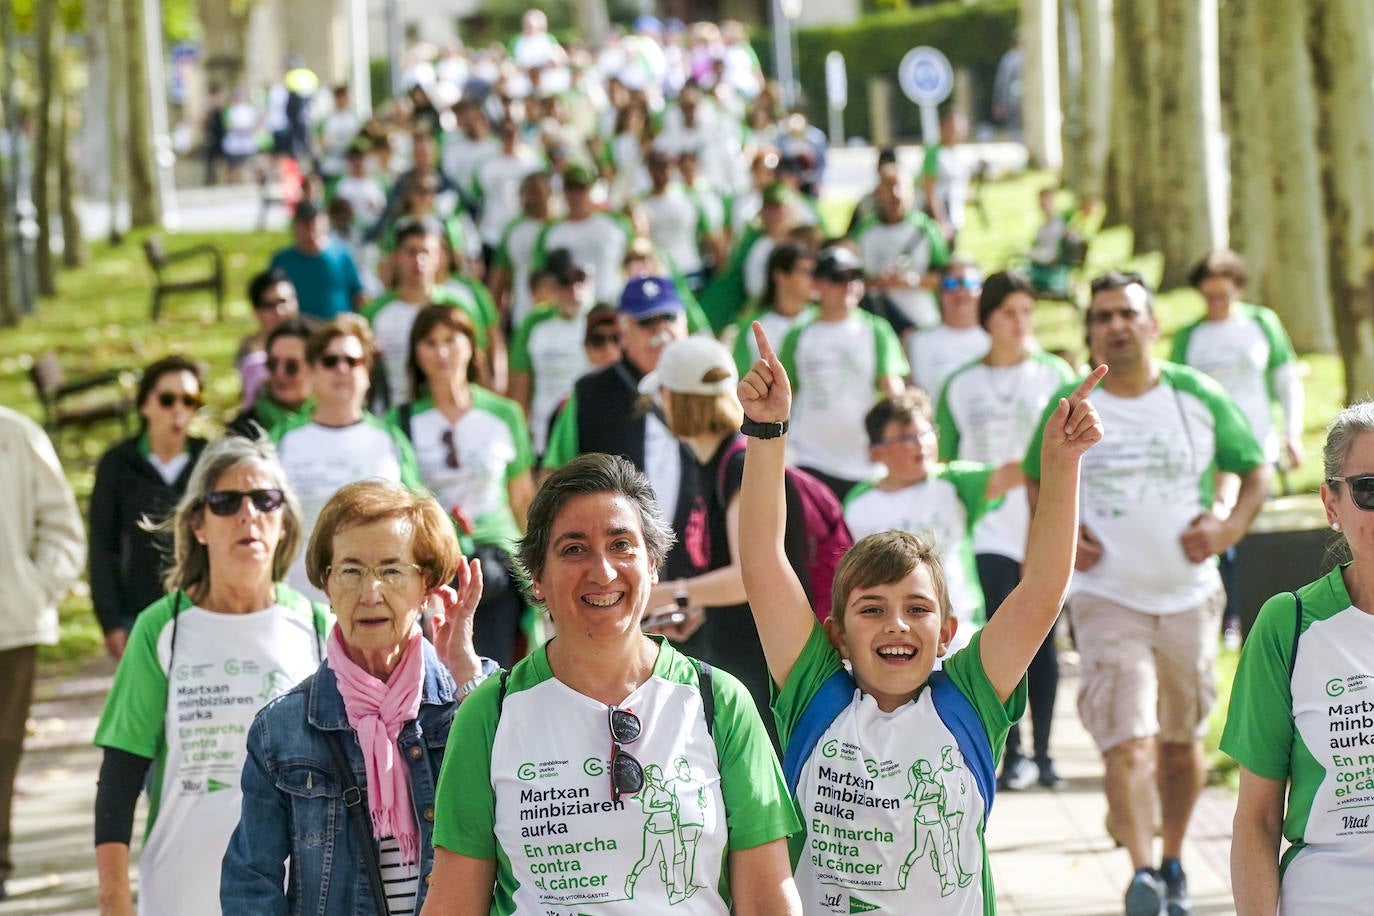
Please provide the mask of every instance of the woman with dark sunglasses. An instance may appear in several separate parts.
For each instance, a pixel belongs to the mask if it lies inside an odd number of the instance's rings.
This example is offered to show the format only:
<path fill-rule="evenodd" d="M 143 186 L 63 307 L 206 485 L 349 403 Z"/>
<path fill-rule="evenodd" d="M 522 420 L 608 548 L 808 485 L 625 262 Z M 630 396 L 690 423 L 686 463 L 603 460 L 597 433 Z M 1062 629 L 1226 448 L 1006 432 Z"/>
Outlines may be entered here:
<path fill-rule="evenodd" d="M 1374 425 L 1374 401 L 1345 407 L 1329 425 L 1323 455 L 1325 477 L 1320 493 L 1330 527 L 1344 542 L 1350 558 L 1316 581 L 1265 602 L 1242 649 L 1220 748 L 1240 763 L 1240 785 L 1233 831 L 1231 873 L 1236 911 L 1243 915 L 1301 912 L 1354 915 L 1369 912 L 1368 867 L 1374 852 L 1374 830 L 1368 817 L 1372 783 L 1367 749 L 1374 741 L 1374 715 L 1363 691 L 1374 660 Z M 1285 839 L 1289 849 L 1279 857 Z"/>
<path fill-rule="evenodd" d="M 131 628 L 138 614 L 163 595 L 162 581 L 167 565 L 165 553 L 153 535 L 139 525 L 145 517 L 157 522 L 170 512 L 182 495 L 206 441 L 190 435 L 190 425 L 201 404 L 202 368 L 183 357 L 173 354 L 145 367 L 136 394 L 141 426 L 137 435 L 112 446 L 98 461 L 90 505 L 90 581 L 94 610 L 104 632 L 107 651 L 117 661 L 122 655 Z"/>
<path fill-rule="evenodd" d="M 474 327 L 465 311 L 444 305 L 428 305 L 417 314 L 411 330 L 407 362 L 409 390 L 414 400 L 393 409 L 388 420 L 404 433 L 414 447 L 421 479 L 474 545 L 471 553 L 481 561 L 484 580 L 483 600 L 477 611 L 474 639 L 478 652 L 508 666 L 516 659 L 517 636 L 525 622 L 530 641 L 538 641 L 534 611 L 527 612 L 510 556 L 524 529 L 527 510 L 534 493 L 531 471 L 534 460 L 528 429 L 520 405 L 477 384 L 479 355 Z"/>
<path fill-rule="evenodd" d="M 284 472 L 269 441 L 230 436 L 206 448 L 169 520 L 148 528 L 170 535 L 173 563 L 165 579 L 166 595 L 137 617 L 94 738 L 104 752 L 95 806 L 95 841 L 102 913 L 134 913 L 128 875 L 130 842 L 137 798 L 146 785 L 149 797 L 149 826 L 139 863 L 139 910 L 144 913 L 181 914 L 216 912 L 221 861 L 240 809 L 239 777 L 245 758 L 245 735 L 256 711 L 311 672 L 322 657 L 328 613 L 280 582 L 305 537 L 299 504 L 287 487 Z"/>
<path fill-rule="evenodd" d="M 713 914 L 800 914 L 784 837 L 801 829 L 754 702 L 735 678 L 678 653 L 662 638 L 640 630 L 673 536 L 660 514 L 649 480 L 622 457 L 590 453 L 562 466 L 545 480 L 530 506 L 529 527 L 518 551 L 535 599 L 547 606 L 558 635 L 508 671 L 480 686 L 456 714 L 436 799 L 434 868 L 425 913 L 561 912 Z"/>
<path fill-rule="evenodd" d="M 370 386 L 370 375 L 376 353 L 372 333 L 361 316 L 343 315 L 318 328 L 307 341 L 305 354 L 315 406 L 271 430 L 289 483 L 301 502 L 307 531 L 312 530 L 323 505 L 342 487 L 355 481 L 376 478 L 423 489 L 411 445 L 396 427 L 364 410 Z M 309 581 L 303 558 L 298 558 L 287 574 L 287 582 L 313 600 L 323 600 L 325 594 Z"/>

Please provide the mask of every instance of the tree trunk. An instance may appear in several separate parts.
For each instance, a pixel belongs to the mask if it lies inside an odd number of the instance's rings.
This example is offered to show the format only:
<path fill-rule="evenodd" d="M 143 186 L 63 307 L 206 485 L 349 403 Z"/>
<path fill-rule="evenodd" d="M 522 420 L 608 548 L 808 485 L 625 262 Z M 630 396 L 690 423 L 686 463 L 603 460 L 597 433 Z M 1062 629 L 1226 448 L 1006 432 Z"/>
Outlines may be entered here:
<path fill-rule="evenodd" d="M 57 3 L 50 0 L 38 4 L 35 27 L 36 57 L 35 79 L 38 94 L 33 116 L 35 126 L 34 165 L 31 193 L 37 225 L 35 261 L 38 295 L 51 296 L 56 294 L 55 265 L 52 253 L 52 212 L 50 192 L 53 170 L 53 95 L 55 90 L 60 92 L 60 77 L 55 50 L 58 28 Z"/>
<path fill-rule="evenodd" d="M 1161 165 L 1155 210 L 1169 217 L 1161 221 L 1161 247 L 1164 263 L 1161 287 L 1168 288 L 1184 284 L 1190 264 L 1217 243 L 1213 236 L 1212 192 L 1219 179 L 1207 139 L 1218 128 L 1215 120 L 1219 107 L 1216 77 L 1216 0 L 1160 0 L 1159 5 L 1158 59 L 1159 139 L 1168 139 L 1153 148 Z"/>
<path fill-rule="evenodd" d="M 1309 0 L 1309 31 L 1308 40 L 1317 105 L 1317 147 L 1321 152 L 1322 199 L 1325 218 L 1328 274 L 1337 344 L 1346 372 L 1346 403 L 1364 399 L 1374 390 L 1374 201 L 1374 126 L 1368 117 L 1355 117 L 1352 112 L 1374 112 L 1374 48 L 1370 48 L 1374 19 L 1365 0 Z"/>
<path fill-rule="evenodd" d="M 1023 90 L 1022 104 L 1025 141 L 1033 167 L 1057 170 L 1062 166 L 1062 150 L 1060 136 L 1060 113 L 1058 79 L 1058 0 L 1022 0 L 1020 37 L 1024 51 Z"/>
<path fill-rule="evenodd" d="M 109 176 L 107 199 L 109 218 L 107 241 L 113 246 L 121 243 L 123 235 L 121 211 L 126 200 L 126 170 L 127 160 L 123 129 L 125 94 L 121 92 L 121 81 L 111 78 L 106 85 L 106 133 Z M 104 11 L 104 26 L 107 44 L 108 71 L 112 74 L 128 73 L 127 55 L 124 50 L 125 42 L 123 0 L 104 0 L 98 4 Z"/>
<path fill-rule="evenodd" d="M 73 115 L 72 97 L 75 91 L 64 82 L 60 90 L 56 136 L 59 203 L 63 239 L 62 262 L 65 268 L 75 268 L 81 266 L 85 260 L 82 225 L 75 204 L 75 170 L 70 139 Z"/>
<path fill-rule="evenodd" d="M 152 132 L 151 104 L 148 69 L 151 64 L 161 66 L 161 61 L 149 61 L 145 31 L 145 20 L 142 0 L 124 0 L 124 47 L 128 79 L 126 84 L 128 172 L 131 226 L 137 228 L 153 228 L 160 224 L 159 201 L 156 185 L 156 166 Z"/>
<path fill-rule="evenodd" d="M 1111 111 L 1109 91 L 1113 73 L 1112 20 L 1112 0 L 1075 0 L 1081 46 L 1081 65 L 1079 101 L 1082 130 L 1079 139 L 1079 165 L 1078 188 L 1081 201 L 1102 201 L 1106 194 L 1106 173 Z"/>
<path fill-rule="evenodd" d="M 16 161 L 0 152 L 0 324 L 12 327 L 18 323 L 19 314 L 13 245 L 13 230 L 12 183 L 15 179 Z M 3 97 L 0 113 L 6 134 L 11 130 L 13 111 L 13 40 L 14 28 L 12 3 L 8 0 L 0 0 L 0 32 L 3 36 L 0 51 L 4 58 L 0 73 Z"/>
<path fill-rule="evenodd" d="M 1062 115 L 1060 132 L 1063 164 L 1061 171 L 1062 185 L 1079 195 L 1082 167 L 1082 149 L 1081 140 L 1085 127 L 1082 99 L 1084 78 L 1081 27 L 1075 0 L 1056 0 L 1058 7 L 1058 42 L 1059 98 Z"/>
<path fill-rule="evenodd" d="M 1265 118 L 1271 155 L 1269 179 L 1272 195 L 1270 259 L 1257 267 L 1263 271 L 1263 303 L 1278 312 L 1298 349 L 1331 351 L 1334 343 L 1318 155 L 1315 140 L 1317 127 L 1316 106 L 1306 32 L 1306 0 L 1264 0 L 1256 5 L 1260 40 L 1254 51 L 1260 59 Z M 1343 117 L 1352 118 L 1354 109 L 1346 107 Z"/>
<path fill-rule="evenodd" d="M 1162 208 L 1162 179 L 1160 114 L 1161 110 L 1159 28 L 1156 0 L 1118 0 L 1115 7 L 1116 47 L 1112 102 L 1114 195 L 1124 205 L 1118 213 L 1133 230 L 1135 252 L 1157 251 L 1163 248 L 1166 213 Z"/>
<path fill-rule="evenodd" d="M 1268 114 L 1265 97 L 1259 89 L 1262 84 L 1260 58 L 1256 51 L 1260 42 L 1260 6 L 1266 0 L 1229 0 L 1222 9 L 1222 35 L 1225 46 L 1222 69 L 1231 179 L 1229 222 L 1231 247 L 1243 256 L 1250 268 L 1252 287 L 1258 292 L 1261 303 L 1270 301 L 1262 279 L 1269 264 L 1272 217 L 1272 191 L 1269 177 L 1272 172 L 1268 139 Z"/>

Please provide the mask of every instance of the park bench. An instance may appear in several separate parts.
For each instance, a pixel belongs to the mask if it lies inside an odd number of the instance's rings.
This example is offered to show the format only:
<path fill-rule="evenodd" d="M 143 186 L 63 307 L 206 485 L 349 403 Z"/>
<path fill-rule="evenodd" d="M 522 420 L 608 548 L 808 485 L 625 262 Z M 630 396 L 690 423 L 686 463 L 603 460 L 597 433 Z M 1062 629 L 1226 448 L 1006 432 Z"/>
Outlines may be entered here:
<path fill-rule="evenodd" d="M 105 420 L 118 419 L 126 436 L 130 434 L 135 405 L 124 379 L 129 370 L 110 370 L 71 380 L 67 379 L 54 352 L 48 351 L 35 359 L 29 372 L 44 414 L 43 424 L 59 449 L 63 430 L 69 427 L 84 428 Z"/>
<path fill-rule="evenodd" d="M 154 275 L 151 309 L 151 320 L 158 320 L 164 299 L 172 295 L 209 290 L 215 294 L 217 319 L 222 320 L 225 290 L 224 256 L 217 246 L 205 244 L 170 252 L 166 250 L 159 237 L 151 236 L 143 244 L 146 257 Z M 180 266 L 193 262 L 200 262 L 205 272 L 189 274 Z"/>

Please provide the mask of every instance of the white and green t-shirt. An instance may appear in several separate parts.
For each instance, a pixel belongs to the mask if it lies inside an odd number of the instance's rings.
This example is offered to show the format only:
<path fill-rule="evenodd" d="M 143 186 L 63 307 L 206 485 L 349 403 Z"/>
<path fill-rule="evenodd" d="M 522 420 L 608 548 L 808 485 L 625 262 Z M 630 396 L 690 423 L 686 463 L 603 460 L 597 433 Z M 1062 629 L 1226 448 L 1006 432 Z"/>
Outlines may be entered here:
<path fill-rule="evenodd" d="M 388 390 L 389 405 L 403 403 L 411 399 L 411 381 L 407 368 L 411 332 L 417 315 L 426 305 L 439 304 L 462 309 L 472 320 L 479 349 L 488 346 L 487 329 L 494 320 L 494 313 L 469 292 L 465 294 L 462 288 L 442 284 L 436 287 L 425 302 L 409 302 L 401 299 L 394 291 L 386 293 L 366 305 L 361 313 L 371 326 L 384 367 Z"/>
<path fill-rule="evenodd" d="M 645 787 L 612 802 L 608 771 L 608 707 L 569 688 L 553 676 L 542 647 L 512 669 L 503 703 L 499 697 L 499 678 L 492 677 L 463 703 L 454 719 L 437 795 L 434 845 L 468 857 L 497 861 L 497 878 L 491 913 L 626 914 L 658 913 L 727 915 L 730 906 L 729 851 L 754 848 L 800 830 L 774 753 L 748 692 L 728 672 L 714 670 L 714 738 L 708 733 L 695 664 L 661 640 L 653 675 L 622 702 L 644 724 L 641 736 L 624 749 L 645 767 Z"/>
<path fill-rule="evenodd" d="M 510 551 L 521 534 L 509 502 L 508 482 L 532 469 L 533 455 L 522 411 L 515 402 L 477 386 L 471 386 L 473 405 L 454 424 L 426 397 L 411 406 L 410 435 L 421 479 L 445 510 L 461 508 L 473 523 L 472 539 L 477 543 L 498 545 Z M 390 422 L 397 423 L 397 412 L 393 411 Z"/>
<path fill-rule="evenodd" d="M 979 361 L 956 371 L 945 384 L 936 412 L 940 454 L 943 460 L 961 459 L 997 466 L 1022 459 L 1037 427 L 1046 403 L 1054 392 L 1073 379 L 1073 371 L 1062 359 L 1037 349 L 1027 358 L 1013 365 L 992 367 Z M 985 515 L 974 527 L 972 546 L 975 554 L 994 554 L 1020 561 L 1024 559 L 1030 516 L 1025 487 L 1018 487 L 1006 493 L 1000 504 Z"/>
<path fill-rule="evenodd" d="M 529 284 L 534 261 L 536 243 L 545 225 L 542 221 L 522 216 L 513 220 L 506 226 L 494 258 L 494 265 L 504 269 L 510 279 L 510 314 L 513 327 L 518 327 L 534 306 Z"/>
<path fill-rule="evenodd" d="M 988 507 L 986 493 L 993 466 L 957 461 L 936 466 L 921 482 L 896 490 L 880 490 L 874 481 L 861 482 L 850 491 L 844 503 L 845 520 L 856 541 L 867 535 L 888 530 L 904 531 L 931 538 L 945 573 L 951 606 L 960 623 L 953 649 L 966 645 L 974 630 L 984 620 L 984 601 L 971 544 L 971 532 Z"/>
<path fill-rule="evenodd" d="M 879 381 L 888 376 L 904 377 L 910 372 L 898 338 L 888 322 L 863 310 L 856 310 L 840 321 L 821 320 L 818 313 L 794 325 L 783 341 L 779 355 L 793 386 L 794 400 L 789 436 L 793 463 L 848 480 L 860 480 L 873 476 L 875 469 L 868 456 L 869 446 L 863 420 L 867 412 L 877 400 Z"/>
<path fill-rule="evenodd" d="M 959 369 L 984 357 L 990 348 L 990 337 L 982 327 L 953 328 L 942 324 L 913 333 L 907 340 L 906 348 L 914 383 L 927 393 L 932 402 L 937 401 L 949 377 Z"/>
<path fill-rule="evenodd" d="M 509 370 L 531 375 L 530 422 L 536 452 L 542 454 L 547 445 L 550 421 L 558 407 L 571 393 L 575 382 L 591 368 L 585 350 L 586 315 L 580 314 L 570 320 L 556 306 L 539 306 L 518 325 L 509 352 Z"/>
<path fill-rule="evenodd" d="M 948 246 L 937 224 L 923 213 L 916 211 L 896 223 L 887 223 L 875 216 L 862 221 L 854 230 L 854 239 L 867 276 L 875 277 L 897 268 L 921 274 L 946 266 L 949 259 Z M 888 295 L 919 328 L 936 326 L 940 320 L 940 311 L 935 295 L 924 287 L 888 289 Z"/>
<path fill-rule="evenodd" d="M 811 914 L 879 913 L 906 916 L 910 914 L 996 914 L 996 901 L 984 836 L 986 816 L 982 795 L 953 735 L 936 709 L 930 689 L 924 687 L 914 700 L 889 713 L 855 687 L 852 700 L 822 735 L 802 767 L 795 801 L 805 830 L 791 841 L 794 872 L 804 912 Z M 972 705 L 990 742 L 993 761 L 1000 758 L 1008 728 L 1025 712 L 1026 690 L 1024 678 L 1005 703 L 1001 703 L 980 662 L 978 637 L 967 648 L 946 658 L 943 672 Z M 844 663 L 818 623 L 773 704 L 781 741 L 786 744 L 821 687 Z"/>
<path fill-rule="evenodd" d="M 93 740 L 96 745 L 152 759 L 147 832 L 139 863 L 139 907 L 142 914 L 218 912 L 220 862 L 241 814 L 240 776 L 246 756 L 247 731 L 257 711 L 314 671 L 322 659 L 328 615 L 287 586 L 278 586 L 275 605 L 249 614 L 222 614 L 196 607 L 182 591 L 162 598 L 137 617 Z"/>
<path fill-rule="evenodd" d="M 678 183 L 671 183 L 662 194 L 646 194 L 641 201 L 649 221 L 650 237 L 655 247 L 662 251 L 675 270 L 684 274 L 694 273 L 702 268 L 703 264 L 698 238 L 709 231 L 697 206 Z"/>
<path fill-rule="evenodd" d="M 814 316 L 815 306 L 808 306 L 796 315 L 787 316 L 773 310 L 750 310 L 735 322 L 735 332 L 733 356 L 740 377 L 747 375 L 758 355 L 757 343 L 751 329 L 752 322 L 756 320 L 762 325 L 769 341 L 776 342 L 784 340 L 789 332 L 799 321 L 808 320 Z"/>
<path fill-rule="evenodd" d="M 1272 406 L 1277 403 L 1283 410 L 1285 438 L 1300 437 L 1303 426 L 1303 399 L 1301 377 L 1293 347 L 1277 315 L 1269 309 L 1243 302 L 1235 304 L 1232 316 L 1222 321 L 1199 320 L 1182 328 L 1174 338 L 1172 360 L 1197 369 L 1216 379 L 1240 408 L 1271 462 L 1278 457 L 1278 443 L 1273 426 Z"/>
<path fill-rule="evenodd" d="M 508 223 L 520 213 L 519 186 L 524 177 L 539 168 L 538 158 L 528 148 L 518 147 L 514 153 L 509 155 L 500 150 L 478 162 L 473 171 L 472 182 L 473 195 L 481 204 L 481 217 L 477 227 L 483 242 L 494 247 L 498 244 Z"/>
<path fill-rule="evenodd" d="M 1194 518 L 1212 508 L 1215 470 L 1244 474 L 1263 463 L 1264 455 L 1241 412 L 1212 379 L 1186 366 L 1161 361 L 1159 383 L 1140 396 L 1124 398 L 1099 389 L 1089 398 L 1103 420 L 1104 436 L 1083 458 L 1080 488 L 1080 520 L 1102 544 L 1102 558 L 1089 570 L 1075 572 L 1070 584 L 1070 595 L 1081 592 L 1105 598 L 1146 613 L 1164 614 L 1181 612 L 1197 605 L 1221 587 L 1215 556 L 1199 564 L 1189 561 L 1178 538 Z M 1068 397 L 1079 383 L 1073 380 L 1051 396 L 1022 464 L 1028 478 L 1039 480 L 1043 425 L 1061 397 Z"/>
<path fill-rule="evenodd" d="M 1369 912 L 1369 866 L 1374 857 L 1374 832 L 1368 812 L 1374 805 L 1374 698 L 1367 693 L 1374 676 L 1374 615 L 1353 606 L 1343 576 L 1344 566 L 1301 588 L 1302 619 L 1295 660 L 1292 654 L 1297 611 L 1291 594 L 1276 595 L 1264 604 L 1246 641 L 1236 674 L 1221 749 L 1258 776 L 1289 784 L 1282 833 L 1290 845 L 1282 858 L 1281 911 L 1287 913 L 1355 914 Z"/>
<path fill-rule="evenodd" d="M 593 265 L 596 302 L 617 303 L 624 284 L 623 259 L 632 235 L 630 229 L 622 218 L 607 212 L 595 212 L 584 220 L 560 219 L 547 224 L 536 246 L 536 260 L 541 263 L 548 253 L 563 248 L 570 251 L 576 262 Z"/>
<path fill-rule="evenodd" d="M 417 490 L 423 489 L 411 446 L 399 430 L 384 420 L 365 414 L 362 420 L 345 427 L 328 427 L 315 423 L 311 417 L 299 417 L 274 429 L 272 433 L 287 480 L 301 504 L 303 531 L 311 532 L 325 504 L 342 487 L 353 482 L 375 478 L 400 483 Z M 312 600 L 325 601 L 324 593 L 308 582 L 303 550 L 288 570 L 286 580 L 294 588 Z"/>

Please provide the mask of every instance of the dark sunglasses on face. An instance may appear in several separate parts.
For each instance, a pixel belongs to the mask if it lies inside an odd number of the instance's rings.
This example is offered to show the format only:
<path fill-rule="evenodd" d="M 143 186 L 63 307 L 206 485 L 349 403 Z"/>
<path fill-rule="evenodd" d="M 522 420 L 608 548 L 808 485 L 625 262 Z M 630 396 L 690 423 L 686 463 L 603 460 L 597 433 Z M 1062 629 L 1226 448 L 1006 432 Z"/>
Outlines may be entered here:
<path fill-rule="evenodd" d="M 1350 477 L 1335 476 L 1327 478 L 1328 485 L 1339 483 L 1346 483 L 1349 489 L 1352 500 L 1359 509 L 1366 511 L 1374 511 L 1374 474 Z"/>
<path fill-rule="evenodd" d="M 587 336 L 586 342 L 587 346 L 594 348 L 598 348 L 609 345 L 619 345 L 619 336 L 613 333 L 594 333 Z"/>
<path fill-rule="evenodd" d="M 946 277 L 941 280 L 941 289 L 945 291 L 955 291 L 961 288 L 970 291 L 981 289 L 982 283 L 981 279 L 975 276 L 967 276 L 963 277 Z"/>
<path fill-rule="evenodd" d="M 623 745 L 631 743 L 639 738 L 642 732 L 642 722 L 632 711 L 611 705 L 608 709 L 608 725 L 612 742 L 610 764 L 611 802 L 618 802 L 621 795 L 634 795 L 644 787 L 644 770 L 638 760 L 624 750 Z"/>
<path fill-rule="evenodd" d="M 203 403 L 199 395 L 185 394 L 178 395 L 172 392 L 160 392 L 157 396 L 157 403 L 165 409 L 171 409 L 179 402 L 185 407 L 193 409 L 199 409 Z"/>
<path fill-rule="evenodd" d="M 320 357 L 320 363 L 323 368 L 330 370 L 337 368 L 341 363 L 346 365 L 350 370 L 364 364 L 364 358 L 343 354 L 327 353 Z"/>
<path fill-rule="evenodd" d="M 256 510 L 262 513 L 277 511 L 284 504 L 284 494 L 282 489 L 268 489 L 247 491 L 225 490 L 209 492 L 205 498 L 205 504 L 214 515 L 227 517 L 234 515 L 238 512 L 245 497 L 249 499 Z"/>
<path fill-rule="evenodd" d="M 269 357 L 266 363 L 269 374 L 275 374 L 279 368 L 283 373 L 289 377 L 295 377 L 299 372 L 301 368 L 301 364 L 299 360 L 295 359 L 281 359 Z"/>

